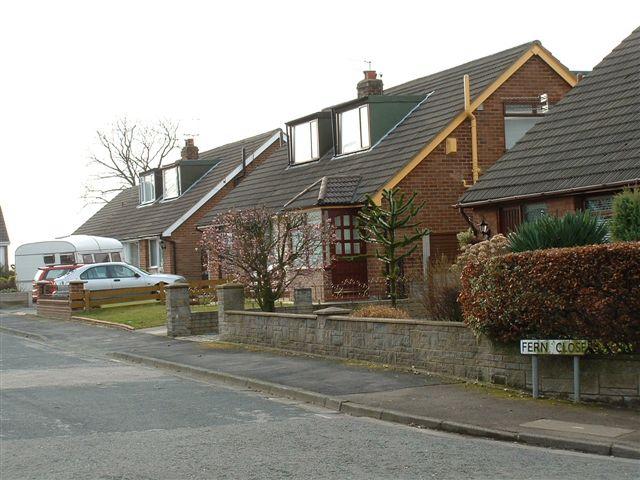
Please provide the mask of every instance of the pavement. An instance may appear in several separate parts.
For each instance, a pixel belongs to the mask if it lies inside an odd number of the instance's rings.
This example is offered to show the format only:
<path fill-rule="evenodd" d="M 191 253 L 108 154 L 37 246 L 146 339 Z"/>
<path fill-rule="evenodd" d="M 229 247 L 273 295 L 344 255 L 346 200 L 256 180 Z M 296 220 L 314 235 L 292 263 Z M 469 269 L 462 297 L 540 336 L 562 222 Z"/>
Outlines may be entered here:
<path fill-rule="evenodd" d="M 106 356 L 130 363 L 138 363 L 202 379 L 226 383 L 304 402 L 356 416 L 362 416 L 431 429 L 533 445 L 629 458 L 640 459 L 640 416 L 637 410 L 590 404 L 574 404 L 562 401 L 545 399 L 535 400 L 520 393 L 470 384 L 436 376 L 396 371 L 366 364 L 272 351 L 212 341 L 202 342 L 168 339 L 160 335 L 141 332 L 128 332 L 71 322 L 44 319 L 23 315 L 3 315 L 0 321 L 0 330 L 23 336 L 52 345 Z"/>
<path fill-rule="evenodd" d="M 292 400 L 218 382 L 195 380 L 188 375 L 110 360 L 99 349 L 81 348 L 102 338 L 108 344 L 112 336 L 103 331 L 89 332 L 60 325 L 46 328 L 49 334 L 62 330 L 78 334 L 72 343 L 46 342 L 0 332 L 0 478 L 5 479 L 125 479 L 130 480 L 310 478 L 391 479 L 435 478 L 442 479 L 540 479 L 584 480 L 606 478 L 637 479 L 638 464 L 636 460 L 528 446 L 405 426 L 373 419 L 356 417 L 297 400 Z M 130 342 L 140 335 L 131 334 Z"/>

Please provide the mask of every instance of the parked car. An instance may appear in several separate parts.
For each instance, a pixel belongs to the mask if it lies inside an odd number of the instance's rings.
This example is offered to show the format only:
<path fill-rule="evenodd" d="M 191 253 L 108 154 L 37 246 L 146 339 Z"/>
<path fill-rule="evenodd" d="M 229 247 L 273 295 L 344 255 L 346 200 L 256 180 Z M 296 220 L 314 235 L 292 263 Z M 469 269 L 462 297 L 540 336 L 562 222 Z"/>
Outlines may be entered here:
<path fill-rule="evenodd" d="M 165 274 L 151 274 L 137 267 L 135 267 L 124 262 L 111 262 L 109 263 L 99 263 L 82 266 L 55 280 L 57 286 L 67 286 L 71 281 L 78 280 L 85 281 L 85 290 L 101 290 L 138 287 L 186 282 L 185 278 L 179 275 Z"/>
<path fill-rule="evenodd" d="M 71 265 L 55 265 L 39 267 L 33 279 L 32 286 L 32 297 L 34 302 L 37 302 L 38 296 L 38 282 L 42 281 L 46 281 L 52 285 L 50 292 L 55 294 L 56 288 L 54 280 L 67 274 L 71 271 L 84 265 L 80 264 L 73 264 Z"/>

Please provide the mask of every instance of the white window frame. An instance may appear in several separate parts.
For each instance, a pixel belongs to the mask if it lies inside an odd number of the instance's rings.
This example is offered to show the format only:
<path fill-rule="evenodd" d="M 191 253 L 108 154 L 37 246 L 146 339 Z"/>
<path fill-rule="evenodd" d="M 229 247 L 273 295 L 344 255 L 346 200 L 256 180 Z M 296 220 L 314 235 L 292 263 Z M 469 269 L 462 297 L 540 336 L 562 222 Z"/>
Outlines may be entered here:
<path fill-rule="evenodd" d="M 371 146 L 371 125 L 369 104 L 365 104 L 351 109 L 340 112 L 336 114 L 337 138 L 338 155 L 344 155 L 362 151 L 369 149 Z M 352 149 L 345 151 L 344 149 L 342 132 L 343 126 L 343 115 L 352 111 L 357 111 L 360 142 L 358 148 Z M 363 113 L 366 112 L 365 122 L 363 122 Z"/>
<path fill-rule="evenodd" d="M 505 151 L 510 150 L 539 120 L 543 118 L 547 111 L 543 108 L 541 104 L 534 102 L 519 102 L 515 101 L 504 104 L 504 145 Z M 513 128 L 520 122 L 533 122 L 516 141 L 512 145 L 508 145 L 507 138 L 507 131 L 509 123 Z"/>
<path fill-rule="evenodd" d="M 157 238 L 153 239 L 148 239 L 148 257 L 149 269 L 156 269 L 157 271 L 161 271 L 163 267 L 163 254 L 161 246 L 161 240 Z M 152 247 L 155 243 L 156 256 L 158 265 L 152 265 Z"/>
<path fill-rule="evenodd" d="M 155 183 L 155 172 L 144 174 L 139 176 L 140 192 L 140 205 L 148 204 L 154 202 L 156 198 Z M 152 190 L 151 188 L 152 195 L 152 199 L 146 199 L 144 194 L 145 190 L 144 185 L 146 177 L 151 177 L 151 182 Z"/>
<path fill-rule="evenodd" d="M 178 198 L 181 194 L 180 170 L 178 166 L 174 167 L 168 168 L 162 170 L 163 188 L 163 199 L 168 200 Z M 167 172 L 172 172 L 170 171 L 175 171 L 175 176 L 177 189 L 177 193 L 172 196 L 167 196 L 166 184 L 167 184 L 166 180 Z"/>
<path fill-rule="evenodd" d="M 320 155 L 319 150 L 319 133 L 318 118 L 289 126 L 289 133 L 291 153 L 291 164 L 301 164 L 310 162 L 319 159 Z M 308 156 L 304 158 L 298 158 L 296 154 L 296 137 L 300 134 L 308 134 L 310 150 Z M 308 130 L 305 133 L 304 126 L 308 126 Z"/>

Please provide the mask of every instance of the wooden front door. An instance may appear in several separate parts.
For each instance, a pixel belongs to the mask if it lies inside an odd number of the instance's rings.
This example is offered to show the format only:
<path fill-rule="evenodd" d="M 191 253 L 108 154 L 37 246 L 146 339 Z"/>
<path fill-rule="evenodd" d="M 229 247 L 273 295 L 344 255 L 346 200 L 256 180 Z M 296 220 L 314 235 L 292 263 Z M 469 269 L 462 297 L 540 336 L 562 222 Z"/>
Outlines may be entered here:
<path fill-rule="evenodd" d="M 360 240 L 358 226 L 357 209 L 331 209 L 326 211 L 336 231 L 336 242 L 331 248 L 331 254 L 334 259 L 330 268 L 332 288 L 333 292 L 340 291 L 347 295 L 357 296 L 359 290 L 367 284 L 367 265 L 366 258 L 352 258 L 366 253 L 366 243 Z"/>

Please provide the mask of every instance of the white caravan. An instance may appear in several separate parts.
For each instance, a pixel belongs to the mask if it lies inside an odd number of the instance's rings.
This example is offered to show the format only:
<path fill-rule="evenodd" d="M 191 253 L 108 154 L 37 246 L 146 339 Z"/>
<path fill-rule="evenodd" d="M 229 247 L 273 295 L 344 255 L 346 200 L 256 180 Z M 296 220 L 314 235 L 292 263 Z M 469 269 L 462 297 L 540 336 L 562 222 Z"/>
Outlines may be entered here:
<path fill-rule="evenodd" d="M 15 250 L 16 283 L 19 291 L 31 291 L 33 278 L 39 267 L 55 265 L 96 263 L 101 262 L 122 261 L 123 255 L 123 244 L 118 240 L 111 238 L 83 235 L 73 235 L 52 240 L 23 244 Z"/>

